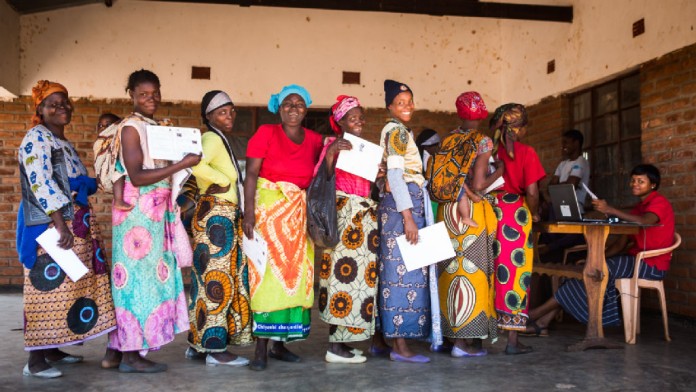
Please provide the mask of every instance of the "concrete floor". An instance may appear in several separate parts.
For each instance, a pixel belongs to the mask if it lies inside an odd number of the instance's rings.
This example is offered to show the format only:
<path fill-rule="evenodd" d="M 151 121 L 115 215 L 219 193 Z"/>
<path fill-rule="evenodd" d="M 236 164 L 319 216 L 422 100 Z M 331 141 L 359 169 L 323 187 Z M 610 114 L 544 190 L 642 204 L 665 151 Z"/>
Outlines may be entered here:
<path fill-rule="evenodd" d="M 202 361 L 185 360 L 186 334 L 179 334 L 175 342 L 148 356 L 154 360 L 170 364 L 167 372 L 153 375 L 125 374 L 100 369 L 99 363 L 105 347 L 105 338 L 96 339 L 82 346 L 67 348 L 68 352 L 86 356 L 83 364 L 59 366 L 65 376 L 51 381 L 22 376 L 21 372 L 28 355 L 23 351 L 22 324 L 22 296 L 17 293 L 2 293 L 0 300 L 0 390 L 65 391 L 274 391 L 457 391 L 649 391 L 693 391 L 696 387 L 696 368 L 690 365 L 696 346 L 693 325 L 672 321 L 671 326 L 672 343 L 664 342 L 660 319 L 653 315 L 644 315 L 639 343 L 617 350 L 594 350 L 577 353 L 566 353 L 565 346 L 575 342 L 583 335 L 583 325 L 568 321 L 555 325 L 549 338 L 523 338 L 524 343 L 534 346 L 535 353 L 514 357 L 503 355 L 504 339 L 489 347 L 490 354 L 484 358 L 456 359 L 444 354 L 430 354 L 433 362 L 423 365 L 396 363 L 386 359 L 369 357 L 367 363 L 356 365 L 327 364 L 323 359 L 326 348 L 327 325 L 317 319 L 315 311 L 311 335 L 308 341 L 291 344 L 290 348 L 304 359 L 296 365 L 270 359 L 266 372 L 253 372 L 245 368 L 206 367 Z M 618 341 L 623 341 L 622 329 L 606 329 L 606 335 Z M 251 358 L 254 347 L 236 348 L 235 352 Z M 415 342 L 414 349 L 427 354 L 427 343 Z M 368 342 L 361 342 L 358 347 L 368 349 Z"/>

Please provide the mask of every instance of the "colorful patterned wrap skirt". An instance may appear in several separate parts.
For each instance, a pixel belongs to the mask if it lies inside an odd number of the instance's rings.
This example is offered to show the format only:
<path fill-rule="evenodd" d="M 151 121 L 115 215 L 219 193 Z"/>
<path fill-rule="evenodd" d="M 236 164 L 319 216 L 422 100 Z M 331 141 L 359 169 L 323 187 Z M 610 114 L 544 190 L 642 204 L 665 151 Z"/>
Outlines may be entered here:
<path fill-rule="evenodd" d="M 244 345 L 252 343 L 251 324 L 251 314 L 249 306 L 247 258 L 243 254 L 241 244 L 243 233 L 239 210 L 237 204 L 209 195 L 202 195 L 198 200 L 192 222 L 192 229 L 194 244 L 194 258 L 191 273 L 191 281 L 189 307 L 190 328 L 188 338 L 189 345 L 200 352 L 225 352 L 228 345 Z"/>
<path fill-rule="evenodd" d="M 388 193 L 383 198 L 378 209 L 380 232 L 379 303 L 379 314 L 381 329 L 385 337 L 392 338 L 425 338 L 429 336 L 431 331 L 429 285 L 428 266 L 409 272 L 407 271 L 399 249 L 396 243 L 396 237 L 404 234 L 403 216 L 397 211 L 395 201 L 392 194 Z M 423 228 L 425 224 L 423 191 L 416 183 L 407 183 L 409 193 L 413 202 L 412 215 L 418 229 Z"/>
<path fill-rule="evenodd" d="M 532 229 L 532 218 L 524 197 L 519 195 L 505 192 L 497 192 L 496 197 L 498 202 L 494 210 L 498 219 L 497 240 L 492 248 L 495 259 L 495 308 L 498 314 L 498 327 L 504 330 L 512 330 L 521 331 L 525 330 L 528 317 L 528 298 L 532 273 L 533 255 L 533 238 L 530 234 Z"/>
<path fill-rule="evenodd" d="M 286 182 L 273 183 L 263 178 L 258 178 L 255 205 L 255 230 L 266 240 L 268 247 L 268 259 L 264 270 L 259 270 L 255 263 L 249 263 L 249 281 L 253 322 L 253 336 L 281 341 L 303 340 L 308 337 L 310 330 L 310 313 L 314 298 L 313 286 L 314 280 L 314 251 L 307 234 L 306 209 L 306 192 L 293 184 Z"/>
<path fill-rule="evenodd" d="M 378 263 L 377 253 L 379 248 L 379 234 L 377 222 L 376 203 L 370 199 L 337 191 L 338 228 L 342 240 L 332 249 L 323 250 L 319 273 L 320 277 L 319 308 L 321 320 L 331 325 L 329 342 L 346 342 L 367 340 L 373 335 L 375 326 L 375 311 L 378 275 L 377 267 Z"/>
<path fill-rule="evenodd" d="M 118 329 L 109 335 L 109 347 L 122 351 L 142 351 L 158 348 L 174 340 L 175 334 L 187 331 L 189 327 L 187 304 L 183 288 L 183 281 L 179 264 L 190 265 L 192 257 L 190 243 L 176 240 L 176 233 L 184 231 L 176 205 L 172 203 L 169 181 L 164 180 L 148 186 L 134 187 L 127 176 L 124 188 L 124 201 L 135 207 L 129 211 L 113 209 L 112 215 L 113 233 L 113 244 L 112 291 L 114 299 Z"/>
<path fill-rule="evenodd" d="M 456 216 L 457 202 L 439 204 L 437 220 L 445 223 L 456 254 L 454 258 L 437 263 L 441 321 L 444 336 L 453 339 L 476 338 L 497 340 L 497 320 L 494 303 L 495 294 L 493 245 L 496 240 L 497 219 L 489 200 L 484 199 L 479 203 L 470 203 L 471 217 L 479 226 L 475 227 L 458 224 Z"/>
<path fill-rule="evenodd" d="M 97 337 L 116 329 L 116 322 L 110 284 L 109 267 L 101 246 L 101 235 L 91 208 L 74 204 L 74 219 L 66 222 L 74 237 L 74 244 L 72 249 L 88 270 L 87 274 L 74 283 L 51 257 L 42 248 L 37 247 L 37 260 L 31 269 L 24 268 L 24 328 L 25 350 L 29 351 L 54 348 L 80 343 Z"/>

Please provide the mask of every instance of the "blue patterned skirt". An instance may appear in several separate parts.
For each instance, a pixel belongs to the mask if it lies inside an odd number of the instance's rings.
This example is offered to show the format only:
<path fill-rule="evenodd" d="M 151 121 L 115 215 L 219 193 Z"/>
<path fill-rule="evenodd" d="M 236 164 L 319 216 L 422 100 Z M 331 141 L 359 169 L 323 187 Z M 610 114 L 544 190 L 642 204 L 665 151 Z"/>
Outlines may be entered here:
<path fill-rule="evenodd" d="M 403 216 L 397 211 L 394 197 L 390 193 L 385 195 L 378 208 L 379 223 L 381 236 L 380 243 L 379 292 L 379 314 L 381 329 L 385 337 L 392 338 L 424 338 L 430 335 L 431 322 L 430 309 L 430 297 L 428 283 L 428 267 L 408 272 L 402 259 L 400 251 L 396 243 L 396 237 L 404 234 Z M 419 229 L 425 227 L 423 192 L 415 183 L 408 183 L 408 190 L 413 203 L 412 216 Z"/>

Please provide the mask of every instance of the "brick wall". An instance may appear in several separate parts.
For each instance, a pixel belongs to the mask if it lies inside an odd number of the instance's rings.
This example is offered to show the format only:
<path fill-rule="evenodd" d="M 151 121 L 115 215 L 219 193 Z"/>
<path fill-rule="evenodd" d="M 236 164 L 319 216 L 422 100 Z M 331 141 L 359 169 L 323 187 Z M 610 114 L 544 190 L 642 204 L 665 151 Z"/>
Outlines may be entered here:
<path fill-rule="evenodd" d="M 674 254 L 670 271 L 665 281 L 669 312 L 696 319 L 696 153 L 694 148 L 696 144 L 696 45 L 692 45 L 641 65 L 641 94 L 642 154 L 644 162 L 656 165 L 662 173 L 662 184 L 660 190 L 673 204 L 676 220 L 676 231 L 682 235 L 683 244 Z M 566 96 L 546 98 L 537 104 L 528 106 L 530 120 L 526 141 L 536 149 L 547 172 L 551 174 L 560 159 L 560 136 L 570 123 L 570 105 Z M 644 303 L 649 307 L 657 307 L 655 296 L 648 294 Z"/>
<path fill-rule="evenodd" d="M 29 97 L 21 97 L 9 102 L 0 102 L 0 285 L 20 286 L 23 281 L 22 267 L 17 258 L 15 243 L 16 217 L 20 197 L 19 172 L 17 160 L 17 149 L 26 131 L 31 125 L 31 115 L 34 110 Z M 92 145 L 96 136 L 95 125 L 101 112 L 110 112 L 123 116 L 130 112 L 131 102 L 124 100 L 99 100 L 77 99 L 73 101 L 75 109 L 71 123 L 66 130 L 66 136 L 75 146 L 84 164 L 93 173 L 92 165 L 93 161 Z M 198 103 L 187 103 L 179 104 L 163 103 L 158 113 L 163 117 L 170 117 L 177 125 L 200 127 L 199 114 L 200 108 Z M 110 253 L 111 237 L 111 196 L 100 193 L 91 199 L 107 249 Z"/>
<path fill-rule="evenodd" d="M 22 268 L 17 258 L 15 242 L 16 218 L 20 197 L 19 172 L 17 160 L 17 150 L 27 129 L 31 127 L 31 116 L 33 108 L 29 97 L 22 97 L 8 102 L 0 102 L 0 286 L 21 286 L 23 282 Z M 120 116 L 128 115 L 132 107 L 129 100 L 93 100 L 81 98 L 74 100 L 74 111 L 72 121 L 66 131 L 66 137 L 75 145 L 83 162 L 93 175 L 93 157 L 92 146 L 96 137 L 95 126 L 100 114 L 104 112 L 111 112 Z M 200 102 L 175 103 L 163 102 L 158 111 L 158 117 L 168 117 L 178 126 L 201 127 L 200 116 Z M 417 133 L 426 126 L 439 130 L 443 134 L 457 125 L 456 115 L 449 113 L 418 111 L 413 122 L 413 129 Z M 111 247 L 111 196 L 103 193 L 99 193 L 91 199 L 103 237 L 109 255 Z M 366 114 L 367 122 L 365 138 L 377 142 L 387 114 L 385 109 L 369 109 Z M 253 134 L 253 130 L 245 130 L 239 135 L 248 137 Z"/>
<path fill-rule="evenodd" d="M 696 117 L 696 45 L 692 45 L 644 64 L 641 69 L 641 97 L 642 153 L 645 161 L 656 165 L 662 172 L 662 184 L 660 190 L 673 204 L 678 232 L 682 237 L 683 243 L 675 253 L 669 274 L 665 281 L 669 311 L 696 319 Z"/>

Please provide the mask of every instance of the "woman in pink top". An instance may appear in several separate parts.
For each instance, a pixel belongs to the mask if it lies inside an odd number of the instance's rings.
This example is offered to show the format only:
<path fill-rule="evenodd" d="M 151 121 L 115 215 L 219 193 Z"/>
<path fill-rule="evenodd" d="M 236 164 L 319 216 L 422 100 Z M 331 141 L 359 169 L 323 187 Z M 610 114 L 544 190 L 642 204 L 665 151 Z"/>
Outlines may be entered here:
<path fill-rule="evenodd" d="M 275 341 L 268 355 L 272 358 L 289 362 L 299 362 L 301 358 L 285 348 L 284 342 L 307 339 L 310 329 L 310 312 L 314 298 L 313 288 L 314 276 L 313 265 L 314 253 L 306 231 L 306 189 L 312 180 L 314 168 L 322 149 L 322 136 L 301 126 L 311 101 L 309 94 L 302 86 L 290 85 L 271 97 L 268 107 L 271 112 L 280 114 L 281 124 L 262 125 L 250 140 L 247 149 L 247 161 L 244 191 L 245 200 L 243 230 L 247 238 L 252 239 L 258 234 L 266 241 L 268 248 L 267 262 L 263 265 L 249 263 L 250 305 L 254 322 L 252 333 L 257 339 L 255 358 L 250 364 L 250 370 L 265 370 L 267 363 L 267 350 L 268 338 Z"/>
<path fill-rule="evenodd" d="M 320 266 L 319 310 L 321 319 L 330 325 L 329 334 L 329 348 L 325 356 L 325 361 L 333 363 L 361 363 L 367 361 L 360 350 L 350 347 L 346 343 L 367 340 L 373 335 L 375 325 L 374 313 L 377 284 L 377 252 L 379 244 L 379 234 L 376 213 L 377 203 L 370 198 L 371 181 L 335 168 L 337 198 L 336 203 L 338 215 L 338 230 L 341 235 L 341 240 L 333 249 L 324 249 Z M 337 138 L 327 138 L 324 149 L 329 171 L 333 171 L 339 150 L 351 149 L 351 144 L 342 137 L 346 132 L 359 137 L 365 124 L 364 110 L 357 98 L 340 95 L 332 108 L 330 121 Z"/>

